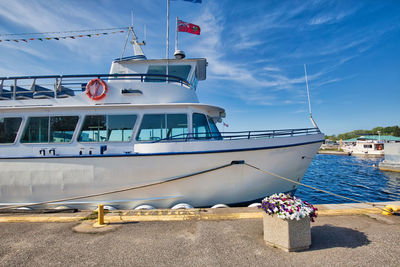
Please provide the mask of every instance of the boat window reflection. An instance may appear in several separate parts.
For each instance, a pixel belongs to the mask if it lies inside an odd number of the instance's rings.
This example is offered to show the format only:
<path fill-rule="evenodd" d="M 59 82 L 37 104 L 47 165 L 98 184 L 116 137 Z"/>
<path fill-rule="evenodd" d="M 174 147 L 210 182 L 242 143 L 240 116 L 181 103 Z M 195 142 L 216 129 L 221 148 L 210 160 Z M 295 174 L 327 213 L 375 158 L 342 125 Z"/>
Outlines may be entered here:
<path fill-rule="evenodd" d="M 206 116 L 204 114 L 194 113 L 193 114 L 193 137 L 196 139 L 202 139 L 207 138 L 207 139 L 211 138 L 211 133 L 207 120 Z"/>
<path fill-rule="evenodd" d="M 130 142 L 133 131 L 133 128 L 135 124 L 137 117 L 136 115 L 89 115 L 85 117 L 79 138 L 79 142 L 105 142 L 109 141 L 126 142 Z"/>
<path fill-rule="evenodd" d="M 187 80 L 191 67 L 190 65 L 169 65 L 168 68 L 168 75 L 175 76 L 179 77 L 185 80 Z M 164 65 L 151 65 L 148 67 L 147 74 L 163 75 L 166 75 L 166 66 Z M 147 82 L 165 82 L 165 78 L 163 77 L 153 77 L 147 76 L 144 81 Z"/>
<path fill-rule="evenodd" d="M 77 116 L 58 116 L 54 117 L 50 117 L 50 142 L 52 143 L 67 142 L 71 142 L 79 117 Z"/>
<path fill-rule="evenodd" d="M 14 117 L 10 118 L 0 118 L 0 143 L 4 144 L 7 143 L 14 143 L 15 139 L 21 123 L 22 119 L 23 118 Z"/>
<path fill-rule="evenodd" d="M 78 121 L 78 116 L 56 116 L 52 117 L 29 117 L 26 125 L 21 143 L 49 143 L 70 142 L 72 138 L 74 132 Z"/>
<path fill-rule="evenodd" d="M 139 132 L 136 139 L 139 141 L 155 141 L 167 138 L 170 139 L 181 139 L 186 137 L 188 131 L 187 114 L 145 114 L 143 117 Z"/>
<path fill-rule="evenodd" d="M 222 137 L 216 125 L 211 117 L 207 116 L 211 131 L 211 133 L 212 137 L 218 139 L 218 140 L 222 139 Z"/>

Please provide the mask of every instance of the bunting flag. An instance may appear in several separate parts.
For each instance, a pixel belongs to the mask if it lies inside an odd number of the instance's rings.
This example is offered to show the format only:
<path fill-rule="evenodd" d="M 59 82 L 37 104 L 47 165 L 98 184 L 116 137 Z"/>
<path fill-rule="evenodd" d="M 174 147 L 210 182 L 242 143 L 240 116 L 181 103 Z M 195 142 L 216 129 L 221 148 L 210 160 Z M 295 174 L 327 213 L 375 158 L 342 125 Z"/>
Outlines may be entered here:
<path fill-rule="evenodd" d="M 124 27 L 122 28 L 101 29 L 83 30 L 74 31 L 54 32 L 32 33 L 10 34 L 0 34 L 0 42 L 23 42 L 27 43 L 29 41 L 36 41 L 55 40 L 59 41 L 61 39 L 75 39 L 79 38 L 86 37 L 102 36 L 111 34 L 124 33 L 130 27 Z M 42 35 L 39 37 L 35 37 L 15 38 L 17 39 L 11 38 L 3 38 L 10 36 L 25 36 L 27 35 Z M 76 35 L 66 35 L 66 33 L 76 33 Z M 55 35 L 60 34 L 56 36 L 44 36 L 47 35 Z M 83 32 L 88 33 L 83 35 Z"/>
<path fill-rule="evenodd" d="M 200 27 L 194 24 L 185 22 L 181 20 L 178 20 L 178 31 L 181 32 L 187 32 L 193 34 L 200 35 Z"/>

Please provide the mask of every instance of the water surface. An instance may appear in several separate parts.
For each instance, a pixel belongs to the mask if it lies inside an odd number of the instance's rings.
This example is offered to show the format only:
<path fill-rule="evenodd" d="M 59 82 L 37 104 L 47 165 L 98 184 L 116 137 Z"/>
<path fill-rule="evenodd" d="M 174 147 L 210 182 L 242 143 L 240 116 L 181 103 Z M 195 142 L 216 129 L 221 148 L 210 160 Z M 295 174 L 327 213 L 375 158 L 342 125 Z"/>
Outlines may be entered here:
<path fill-rule="evenodd" d="M 374 202 L 385 201 L 400 201 L 400 173 L 392 172 L 384 172 L 375 167 L 384 158 L 373 158 L 350 156 L 327 155 L 317 154 L 304 177 L 302 183 L 362 201 Z M 310 189 L 300 185 L 295 195 L 314 204 L 349 203 L 354 201 L 343 199 Z"/>

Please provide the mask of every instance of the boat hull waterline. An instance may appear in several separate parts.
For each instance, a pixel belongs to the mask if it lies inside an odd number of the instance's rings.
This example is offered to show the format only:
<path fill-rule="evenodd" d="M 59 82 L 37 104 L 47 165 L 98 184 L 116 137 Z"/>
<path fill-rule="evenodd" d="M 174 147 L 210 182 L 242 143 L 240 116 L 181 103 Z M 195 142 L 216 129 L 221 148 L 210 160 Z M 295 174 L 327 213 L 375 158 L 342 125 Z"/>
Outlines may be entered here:
<path fill-rule="evenodd" d="M 26 205 L 42 202 L 108 192 L 136 186 L 164 182 L 142 188 L 94 197 L 43 205 L 33 208 L 41 208 L 65 205 L 83 209 L 93 209 L 98 204 L 105 204 L 121 209 L 131 209 L 145 204 L 160 208 L 169 208 L 178 203 L 187 203 L 195 207 L 208 207 L 221 203 L 228 204 L 247 202 L 264 197 L 277 192 L 294 192 L 298 185 L 266 174 L 243 164 L 237 164 L 216 170 L 187 177 L 178 180 L 166 181 L 169 179 L 218 167 L 239 160 L 284 177 L 300 182 L 322 142 L 320 135 L 307 135 L 300 138 L 292 137 L 289 146 L 262 146 L 232 151 L 207 151 L 187 153 L 140 154 L 114 156 L 72 157 L 45 157 L 10 159 L 0 158 L 0 206 L 13 205 Z M 261 139 L 255 141 L 266 144 Z"/>

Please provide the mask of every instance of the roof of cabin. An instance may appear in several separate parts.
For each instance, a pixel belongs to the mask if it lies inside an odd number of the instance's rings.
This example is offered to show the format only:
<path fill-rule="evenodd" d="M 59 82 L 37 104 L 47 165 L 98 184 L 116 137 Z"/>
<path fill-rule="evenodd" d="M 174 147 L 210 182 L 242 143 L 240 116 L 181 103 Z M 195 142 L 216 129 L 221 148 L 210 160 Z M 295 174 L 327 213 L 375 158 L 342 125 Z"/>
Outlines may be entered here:
<path fill-rule="evenodd" d="M 383 141 L 396 141 L 400 142 L 400 137 L 398 137 L 387 135 L 380 135 L 382 136 L 376 135 L 364 135 L 366 136 L 361 136 L 356 138 L 346 139 L 348 140 L 343 140 L 343 142 L 355 142 L 358 140 L 379 140 L 379 139 Z"/>

